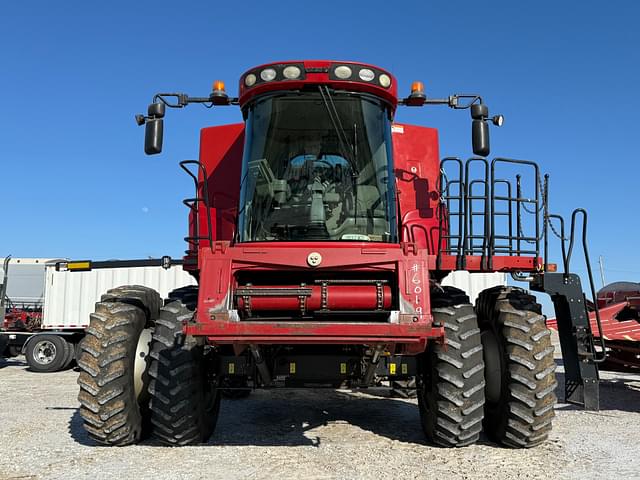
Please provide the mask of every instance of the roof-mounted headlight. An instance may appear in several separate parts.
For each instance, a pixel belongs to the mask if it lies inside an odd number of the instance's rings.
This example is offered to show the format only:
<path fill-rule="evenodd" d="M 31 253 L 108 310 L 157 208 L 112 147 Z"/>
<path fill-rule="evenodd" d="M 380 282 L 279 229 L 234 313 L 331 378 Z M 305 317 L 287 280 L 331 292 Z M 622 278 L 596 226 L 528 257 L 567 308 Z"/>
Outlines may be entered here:
<path fill-rule="evenodd" d="M 345 65 L 342 65 L 335 68 L 334 73 L 336 77 L 342 80 L 344 80 L 348 79 L 352 76 L 352 72 L 351 68 Z"/>
<path fill-rule="evenodd" d="M 301 70 L 298 66 L 292 65 L 285 67 L 283 71 L 283 76 L 287 79 L 293 80 L 294 79 L 298 79 L 301 75 Z"/>
<path fill-rule="evenodd" d="M 371 81 L 375 78 L 375 74 L 374 73 L 371 69 L 364 68 L 359 71 L 358 75 L 360 79 L 366 82 L 370 82 Z"/>
<path fill-rule="evenodd" d="M 276 70 L 272 68 L 267 68 L 263 70 L 262 70 L 260 74 L 260 78 L 264 81 L 268 82 L 274 80 L 276 77 Z"/>
<path fill-rule="evenodd" d="M 247 75 L 246 76 L 244 82 L 246 87 L 252 87 L 256 82 L 257 78 L 255 74 L 251 73 Z"/>
<path fill-rule="evenodd" d="M 379 78 L 379 82 L 382 87 L 387 88 L 391 85 L 391 79 L 388 75 L 384 74 L 381 74 Z"/>

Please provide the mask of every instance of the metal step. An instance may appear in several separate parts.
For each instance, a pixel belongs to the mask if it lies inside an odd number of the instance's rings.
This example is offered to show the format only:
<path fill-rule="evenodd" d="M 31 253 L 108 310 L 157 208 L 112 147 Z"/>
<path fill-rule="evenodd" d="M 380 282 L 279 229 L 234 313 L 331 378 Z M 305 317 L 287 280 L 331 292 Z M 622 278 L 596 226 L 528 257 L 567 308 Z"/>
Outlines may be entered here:
<path fill-rule="evenodd" d="M 599 410 L 599 375 L 596 354 L 584 295 L 579 276 L 575 274 L 553 273 L 549 272 L 535 276 L 531 286 L 532 290 L 546 293 L 550 295 L 554 304 L 565 373 L 565 402 L 581 405 L 587 410 Z"/>

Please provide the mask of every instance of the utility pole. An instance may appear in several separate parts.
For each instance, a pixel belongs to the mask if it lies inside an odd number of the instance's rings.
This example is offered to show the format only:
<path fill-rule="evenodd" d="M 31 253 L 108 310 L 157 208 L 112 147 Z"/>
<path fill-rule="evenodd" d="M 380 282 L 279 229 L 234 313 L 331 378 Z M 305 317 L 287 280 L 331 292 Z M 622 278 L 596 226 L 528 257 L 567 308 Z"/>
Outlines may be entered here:
<path fill-rule="evenodd" d="M 599 258 L 599 264 L 601 279 L 603 288 L 605 285 L 604 266 L 604 260 L 602 255 L 600 255 Z"/>

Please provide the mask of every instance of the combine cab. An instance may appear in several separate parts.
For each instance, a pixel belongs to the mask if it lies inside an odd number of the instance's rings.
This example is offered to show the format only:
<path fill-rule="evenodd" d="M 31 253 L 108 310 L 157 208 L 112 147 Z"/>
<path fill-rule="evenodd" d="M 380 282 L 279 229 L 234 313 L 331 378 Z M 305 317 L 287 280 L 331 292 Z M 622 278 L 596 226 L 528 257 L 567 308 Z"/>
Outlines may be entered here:
<path fill-rule="evenodd" d="M 420 81 L 413 84 L 410 96 L 398 98 L 396 78 L 382 68 L 352 62 L 304 61 L 261 65 L 241 75 L 238 98 L 229 98 L 222 82 L 215 82 L 211 95 L 158 94 L 137 124 L 146 125 L 145 153 L 161 153 L 165 110 L 197 103 L 210 107 L 239 106 L 244 123 L 202 129 L 199 159 L 179 163 L 194 181 L 196 195 L 184 201 L 189 210 L 188 248 L 182 264 L 198 281 L 198 286 L 177 289 L 166 300 L 145 287 L 126 286 L 108 291 L 98 303 L 82 346 L 79 401 L 86 429 L 95 440 L 108 445 L 131 444 L 150 434 L 170 446 L 206 442 L 215 428 L 222 391 L 244 393 L 253 388 L 366 388 L 415 379 L 422 428 L 433 443 L 449 447 L 473 444 L 483 428 L 496 441 L 514 447 L 532 447 L 544 441 L 550 431 L 555 401 L 554 351 L 540 306 L 525 289 L 498 286 L 481 293 L 475 307 L 463 291 L 440 284 L 450 271 L 506 272 L 553 297 L 558 315 L 567 381 L 567 399 L 594 409 L 598 404 L 597 366 L 579 278 L 568 271 L 559 274 L 547 261 L 548 187 L 534 162 L 501 158 L 489 160 L 489 124 L 502 125 L 502 116 L 492 116 L 479 95 L 453 95 L 442 99 L 428 98 Z M 471 112 L 473 159 L 439 159 L 437 130 L 394 122 L 397 108 L 438 105 Z M 60 269 L 91 269 L 90 262 L 60 264 Z M 177 263 L 164 257 L 164 265 Z"/>

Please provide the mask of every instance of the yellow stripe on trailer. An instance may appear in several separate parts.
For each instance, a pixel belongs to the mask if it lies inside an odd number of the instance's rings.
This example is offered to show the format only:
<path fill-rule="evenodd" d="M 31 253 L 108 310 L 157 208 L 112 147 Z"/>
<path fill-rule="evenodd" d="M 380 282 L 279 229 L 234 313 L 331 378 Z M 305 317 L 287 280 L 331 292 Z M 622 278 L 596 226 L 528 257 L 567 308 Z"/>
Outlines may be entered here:
<path fill-rule="evenodd" d="M 68 262 L 67 265 L 67 269 L 70 270 L 80 271 L 83 270 L 91 270 L 91 262 L 89 261 L 76 261 L 72 262 Z"/>

